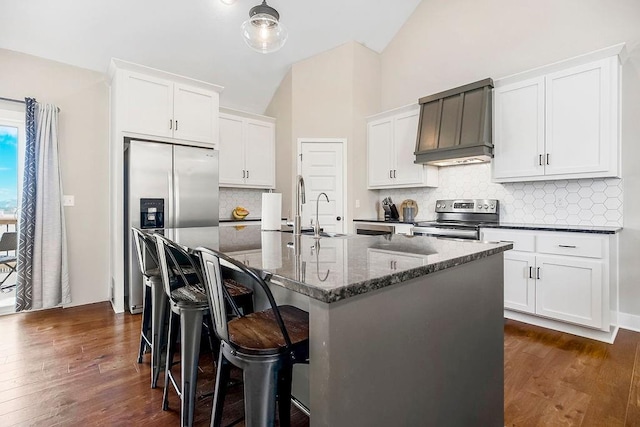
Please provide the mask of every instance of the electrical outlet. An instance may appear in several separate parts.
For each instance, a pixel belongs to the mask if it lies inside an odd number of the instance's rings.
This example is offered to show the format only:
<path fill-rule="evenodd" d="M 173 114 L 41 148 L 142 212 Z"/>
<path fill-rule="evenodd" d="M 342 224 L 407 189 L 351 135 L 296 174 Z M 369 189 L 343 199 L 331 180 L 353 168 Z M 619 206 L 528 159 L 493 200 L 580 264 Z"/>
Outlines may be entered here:
<path fill-rule="evenodd" d="M 567 206 L 567 202 L 565 198 L 563 197 L 559 197 L 557 196 L 555 200 L 555 206 L 558 208 L 566 208 Z"/>
<path fill-rule="evenodd" d="M 357 199 L 355 201 L 355 208 L 360 208 L 360 201 L 361 200 Z"/>
<path fill-rule="evenodd" d="M 64 195 L 63 198 L 63 206 L 74 206 L 75 204 L 75 202 L 74 195 Z"/>

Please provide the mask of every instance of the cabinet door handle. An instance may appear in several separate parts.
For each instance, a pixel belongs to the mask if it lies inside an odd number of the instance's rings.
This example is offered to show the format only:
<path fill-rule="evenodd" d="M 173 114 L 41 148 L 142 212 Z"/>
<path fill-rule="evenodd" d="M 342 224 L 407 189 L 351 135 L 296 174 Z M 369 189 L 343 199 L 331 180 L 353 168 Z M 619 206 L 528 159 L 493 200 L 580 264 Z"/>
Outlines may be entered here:
<path fill-rule="evenodd" d="M 245 175 L 245 170 L 242 170 L 243 178 L 243 180 L 246 176 Z"/>
<path fill-rule="evenodd" d="M 506 243 L 513 243 L 513 241 L 511 240 L 499 240 L 499 242 Z"/>
<path fill-rule="evenodd" d="M 558 246 L 562 248 L 576 248 L 576 245 L 565 245 L 559 244 Z"/>
<path fill-rule="evenodd" d="M 531 265 L 529 268 L 529 278 L 532 279 L 533 279 L 533 268 Z"/>
<path fill-rule="evenodd" d="M 543 162 L 542 164 L 542 159 L 543 155 L 541 154 L 539 154 L 539 165 L 542 166 Z"/>
<path fill-rule="evenodd" d="M 550 163 L 550 156 L 547 152 L 546 157 L 546 164 L 549 165 Z"/>
<path fill-rule="evenodd" d="M 536 277 L 537 275 L 536 279 L 540 279 L 540 267 L 537 267 L 537 273 Z"/>
<path fill-rule="evenodd" d="M 396 174 L 397 170 L 393 170 L 393 178 L 396 178 Z"/>
<path fill-rule="evenodd" d="M 249 170 L 247 170 L 246 173 L 246 178 L 249 178 Z"/>
<path fill-rule="evenodd" d="M 393 170 L 389 170 L 389 176 L 391 180 L 393 178 L 392 171 Z"/>
<path fill-rule="evenodd" d="M 178 128 L 178 120 L 175 120 L 175 129 L 177 132 Z"/>
<path fill-rule="evenodd" d="M 173 128 L 173 121 L 172 119 L 168 120 L 170 121 L 170 130 L 174 129 Z"/>

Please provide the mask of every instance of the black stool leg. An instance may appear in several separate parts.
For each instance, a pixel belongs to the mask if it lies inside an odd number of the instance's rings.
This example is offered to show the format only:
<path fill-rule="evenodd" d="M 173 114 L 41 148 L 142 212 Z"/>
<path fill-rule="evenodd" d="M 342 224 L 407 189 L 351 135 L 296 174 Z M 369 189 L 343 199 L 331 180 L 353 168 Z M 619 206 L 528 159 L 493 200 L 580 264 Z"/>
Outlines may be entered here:
<path fill-rule="evenodd" d="M 143 311 L 141 325 L 141 335 L 139 353 L 137 362 L 142 363 L 143 356 L 145 352 L 148 345 L 147 341 L 151 342 L 151 315 L 152 309 L 151 288 L 145 284 L 144 289 L 145 289 L 144 296 L 143 307 Z M 153 372 L 153 366 L 152 369 Z"/>
<path fill-rule="evenodd" d="M 282 427 L 290 427 L 291 401 L 292 375 L 292 364 L 285 364 L 280 371 L 278 389 L 278 399 L 279 425 Z"/>
<path fill-rule="evenodd" d="M 224 403 L 225 398 L 230 377 L 231 364 L 224 357 L 222 349 L 220 349 L 218 359 L 216 378 L 214 397 L 211 420 L 211 427 L 218 427 L 221 425 Z"/>
<path fill-rule="evenodd" d="M 178 317 L 175 313 L 171 312 L 169 319 L 169 332 L 168 337 L 166 358 L 165 381 L 164 385 L 162 406 L 163 410 L 169 410 L 168 399 L 169 384 L 171 377 L 171 368 L 173 363 L 179 330 L 179 323 L 180 321 Z"/>
<path fill-rule="evenodd" d="M 152 323 L 151 329 L 152 333 L 151 344 L 152 352 L 152 374 L 151 387 L 156 389 L 161 367 L 161 362 L 162 350 L 165 344 L 166 338 L 165 327 L 168 305 L 168 298 L 163 288 L 160 278 L 155 277 L 151 279 Z"/>
<path fill-rule="evenodd" d="M 203 317 L 203 310 L 200 308 L 193 309 L 189 308 L 182 308 L 180 317 L 181 333 L 181 372 L 182 376 L 181 380 L 182 384 L 181 389 L 182 393 L 181 397 L 182 403 L 182 427 L 193 425 L 197 376 Z"/>

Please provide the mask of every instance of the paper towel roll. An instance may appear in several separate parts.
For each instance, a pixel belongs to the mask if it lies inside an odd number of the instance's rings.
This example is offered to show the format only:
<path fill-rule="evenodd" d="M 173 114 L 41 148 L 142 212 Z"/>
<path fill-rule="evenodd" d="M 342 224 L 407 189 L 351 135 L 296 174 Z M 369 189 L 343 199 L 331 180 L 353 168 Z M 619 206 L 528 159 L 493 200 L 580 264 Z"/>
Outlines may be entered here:
<path fill-rule="evenodd" d="M 262 193 L 262 200 L 261 227 L 262 230 L 281 230 L 281 217 L 282 197 L 281 193 Z"/>
<path fill-rule="evenodd" d="M 266 269 L 277 269 L 282 267 L 282 233 L 278 231 L 262 231 L 261 234 L 262 267 Z"/>

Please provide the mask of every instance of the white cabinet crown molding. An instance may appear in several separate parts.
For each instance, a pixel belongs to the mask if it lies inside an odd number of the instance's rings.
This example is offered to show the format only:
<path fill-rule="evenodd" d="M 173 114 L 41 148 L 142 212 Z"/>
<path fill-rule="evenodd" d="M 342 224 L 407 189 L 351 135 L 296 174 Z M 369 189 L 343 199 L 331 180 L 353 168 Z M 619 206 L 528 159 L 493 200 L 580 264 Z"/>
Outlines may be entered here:
<path fill-rule="evenodd" d="M 214 91 L 220 93 L 224 90 L 223 86 L 188 77 L 168 72 L 122 60 L 117 58 L 112 58 L 108 69 L 109 83 L 113 80 L 117 70 L 123 70 L 141 73 L 146 75 L 169 80 L 175 83 L 181 83 Z"/>
<path fill-rule="evenodd" d="M 548 64 L 525 71 L 501 77 L 494 80 L 494 89 L 524 80 L 531 79 L 573 67 L 581 65 L 617 55 L 619 60 L 620 64 L 624 64 L 628 56 L 625 43 L 621 43 L 612 46 L 580 55 L 567 59 Z"/>
<path fill-rule="evenodd" d="M 267 122 L 276 123 L 277 119 L 273 117 L 245 111 L 233 109 L 228 107 L 220 106 L 218 111 L 222 114 L 227 114 L 233 116 L 241 117 L 250 119 L 254 119 Z"/>

